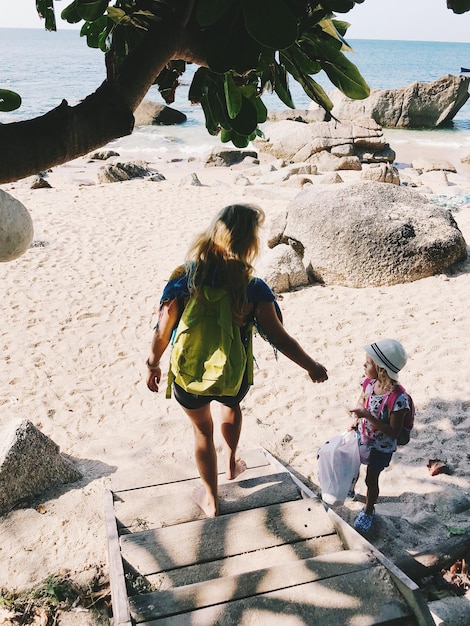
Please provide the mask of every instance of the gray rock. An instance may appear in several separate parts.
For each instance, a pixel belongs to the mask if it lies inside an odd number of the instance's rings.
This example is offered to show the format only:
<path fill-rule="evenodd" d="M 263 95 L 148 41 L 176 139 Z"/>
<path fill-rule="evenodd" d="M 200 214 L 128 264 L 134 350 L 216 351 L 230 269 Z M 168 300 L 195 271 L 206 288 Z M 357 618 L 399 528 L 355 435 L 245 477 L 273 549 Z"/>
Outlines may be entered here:
<path fill-rule="evenodd" d="M 464 495 L 456 492 L 447 492 L 443 498 L 440 502 L 440 505 L 443 510 L 452 514 L 457 515 L 466 511 L 470 510 L 470 499 Z"/>
<path fill-rule="evenodd" d="M 307 185 L 312 185 L 313 181 L 310 177 L 302 175 L 294 175 L 290 177 L 289 176 L 288 180 L 283 182 L 281 186 L 292 187 L 297 187 L 301 188 Z"/>
<path fill-rule="evenodd" d="M 192 173 L 182 178 L 180 182 L 180 186 L 202 186 L 202 184 L 199 179 L 196 173 Z"/>
<path fill-rule="evenodd" d="M 204 167 L 229 167 L 243 162 L 245 158 L 250 157 L 257 159 L 258 157 L 258 152 L 247 150 L 239 150 L 214 147 L 204 160 Z"/>
<path fill-rule="evenodd" d="M 418 193 L 398 186 L 372 182 L 339 185 L 331 189 L 326 188 L 304 189 L 292 201 L 288 208 L 284 227 L 277 233 L 270 232 L 270 241 L 300 246 L 304 249 L 303 263 L 311 280 L 351 287 L 361 287 L 397 284 L 409 282 L 441 272 L 456 262 L 466 259 L 466 242 L 450 211 L 437 206 Z"/>
<path fill-rule="evenodd" d="M 135 126 L 150 125 L 174 125 L 183 123 L 187 121 L 187 116 L 181 112 L 165 105 L 144 99 L 134 112 Z"/>
<path fill-rule="evenodd" d="M 340 175 L 336 172 L 330 172 L 325 174 L 320 177 L 318 182 L 321 184 L 336 184 L 344 182 Z"/>
<path fill-rule="evenodd" d="M 251 184 L 250 180 L 243 174 L 242 175 L 241 173 L 236 176 L 234 180 L 234 184 L 238 186 L 250 186 Z"/>
<path fill-rule="evenodd" d="M 264 253 L 257 268 L 257 274 L 271 287 L 274 292 L 279 293 L 289 291 L 301 287 L 306 287 L 309 283 L 309 279 L 304 265 L 301 258 L 289 245 L 282 244 Z"/>
<path fill-rule="evenodd" d="M 301 122 L 289 121 L 269 122 L 264 129 L 264 137 L 255 139 L 252 143 L 261 151 L 288 162 L 313 164 L 320 171 L 361 170 L 361 163 L 380 162 L 392 163 L 395 158 L 395 153 L 386 141 L 384 137 L 382 128 L 372 119 L 362 119 L 351 122 L 339 123 L 335 121 L 306 124 Z"/>
<path fill-rule="evenodd" d="M 332 118 L 325 110 L 320 107 L 313 107 L 310 109 L 292 109 L 274 110 L 268 112 L 268 121 L 279 121 L 288 120 L 306 123 L 311 123 L 316 122 L 327 121 Z"/>
<path fill-rule="evenodd" d="M 88 156 L 92 160 L 106 160 L 112 157 L 120 157 L 119 153 L 116 152 L 112 150 L 101 150 L 95 152 Z"/>
<path fill-rule="evenodd" d="M 51 188 L 52 187 L 50 183 L 44 178 L 42 176 L 38 176 L 33 179 L 30 189 L 31 188 L 32 189 Z"/>
<path fill-rule="evenodd" d="M 412 167 L 417 170 L 420 170 L 424 172 L 437 171 L 446 171 L 454 173 L 457 171 L 454 165 L 448 161 L 443 159 L 431 159 L 423 157 L 418 157 L 412 161 Z"/>
<path fill-rule="evenodd" d="M 368 117 L 373 119 L 384 128 L 433 128 L 451 121 L 469 98 L 468 87 L 470 83 L 470 77 L 453 75 L 446 75 L 432 82 L 416 82 L 404 87 L 397 89 L 378 90 L 372 89 L 369 97 L 362 100 L 352 100 L 343 95 L 338 89 L 326 92 L 333 103 L 332 114 L 341 121 L 354 120 L 364 117 Z M 310 108 L 319 114 L 320 107 L 313 103 Z"/>
<path fill-rule="evenodd" d="M 374 163 L 366 166 L 361 173 L 361 179 L 384 183 L 388 183 L 398 185 L 400 184 L 400 179 L 398 169 L 388 163 Z"/>
<path fill-rule="evenodd" d="M 3 430 L 1 438 L 2 442 L 0 449 L 0 515 L 4 515 L 20 502 L 26 499 L 39 496 L 54 486 L 79 480 L 83 477 L 71 461 L 60 454 L 58 446 L 52 440 L 42 433 L 29 421 L 25 419 L 15 422 Z"/>
<path fill-rule="evenodd" d="M 100 183 L 109 183 L 126 181 L 135 178 L 148 176 L 150 173 L 146 163 L 138 161 L 133 162 L 117 162 L 103 165 L 97 172 L 97 178 Z"/>

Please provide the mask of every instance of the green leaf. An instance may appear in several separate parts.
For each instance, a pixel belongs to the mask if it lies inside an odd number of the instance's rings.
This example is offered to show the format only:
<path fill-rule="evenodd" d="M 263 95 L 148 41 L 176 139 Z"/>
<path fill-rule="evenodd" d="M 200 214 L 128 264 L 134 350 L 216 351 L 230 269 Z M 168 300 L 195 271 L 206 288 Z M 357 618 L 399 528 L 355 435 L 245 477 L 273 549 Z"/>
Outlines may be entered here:
<path fill-rule="evenodd" d="M 250 35 L 257 41 L 263 45 L 276 50 L 280 50 L 288 47 L 294 43 L 298 36 L 298 23 L 296 17 L 284 0 L 241 0 L 245 21 L 246 28 Z"/>
<path fill-rule="evenodd" d="M 470 11 L 470 0 L 447 0 L 447 8 L 451 9 L 455 14 L 462 14 L 466 12 Z"/>
<path fill-rule="evenodd" d="M 370 89 L 366 82 L 355 65 L 347 59 L 341 51 L 337 49 L 336 45 L 331 39 L 319 42 L 315 39 L 309 37 L 308 42 L 310 53 L 317 56 L 323 69 L 332 83 L 347 96 L 352 99 L 364 99 L 370 95 Z"/>
<path fill-rule="evenodd" d="M 21 97 L 17 93 L 10 90 L 2 89 L 0 87 L 0 111 L 5 112 L 9 112 L 15 110 L 19 108 L 21 104 Z"/>
<path fill-rule="evenodd" d="M 108 27 L 108 20 L 106 16 L 101 16 L 100 18 L 92 22 L 87 21 L 83 25 L 80 31 L 80 36 L 87 38 L 87 45 L 91 48 L 102 49 L 103 37 L 106 39 L 109 31 Z"/>
<path fill-rule="evenodd" d="M 234 131 L 232 131 L 231 134 L 231 140 L 234 146 L 241 149 L 247 147 L 249 143 L 249 139 L 246 135 L 241 135 Z"/>
<path fill-rule="evenodd" d="M 240 86 L 238 88 L 241 94 L 249 100 L 255 98 L 258 94 L 258 88 L 257 90 L 258 82 L 258 78 L 255 74 L 254 78 L 254 82 Z"/>
<path fill-rule="evenodd" d="M 229 117 L 222 84 L 215 83 L 208 91 L 207 95 L 210 102 L 211 109 L 220 127 L 228 130 L 232 128 L 232 121 Z"/>
<path fill-rule="evenodd" d="M 56 25 L 54 8 L 53 4 L 53 0 L 36 0 L 36 8 L 39 16 L 45 19 L 45 26 L 46 30 L 52 31 L 56 31 Z"/>
<path fill-rule="evenodd" d="M 208 87 L 207 74 L 210 71 L 203 67 L 199 67 L 194 74 L 190 87 L 189 86 L 188 98 L 191 104 L 200 103 L 207 92 Z"/>
<path fill-rule="evenodd" d="M 81 18 L 87 21 L 93 21 L 97 19 L 102 16 L 108 7 L 108 0 L 77 0 L 77 12 Z"/>
<path fill-rule="evenodd" d="M 230 140 L 231 142 L 232 130 L 222 129 L 221 134 L 221 139 L 222 143 L 228 143 Z"/>
<path fill-rule="evenodd" d="M 316 102 L 326 110 L 330 112 L 333 107 L 333 104 L 321 86 L 309 76 L 305 75 L 299 75 L 297 79 L 300 84 L 305 92 L 312 100 Z"/>
<path fill-rule="evenodd" d="M 275 62 L 275 71 L 274 90 L 277 95 L 283 103 L 290 108 L 294 109 L 295 107 L 288 85 L 288 76 L 285 67 Z"/>
<path fill-rule="evenodd" d="M 210 26 L 216 22 L 227 13 L 233 3 L 234 0 L 200 0 L 196 10 L 196 19 L 201 26 Z"/>
<path fill-rule="evenodd" d="M 179 83 L 179 77 L 185 72 L 185 62 L 170 62 L 160 73 L 153 83 L 157 84 L 160 92 L 166 104 L 170 104 L 174 102 L 176 89 Z"/>
<path fill-rule="evenodd" d="M 331 63 L 327 61 L 323 64 L 323 68 L 326 73 L 333 84 L 339 89 L 348 97 L 352 99 L 362 99 L 367 98 L 370 94 L 370 89 L 366 82 L 360 73 L 357 67 L 346 59 L 344 59 L 344 63 L 340 65 Z"/>
<path fill-rule="evenodd" d="M 346 13 L 350 11 L 354 6 L 356 2 L 360 3 L 364 0 L 348 0 L 322 0 L 322 5 L 326 8 L 333 12 Z"/>
<path fill-rule="evenodd" d="M 239 89 L 236 84 L 231 73 L 227 71 L 224 76 L 224 90 L 227 107 L 228 114 L 231 119 L 233 119 L 239 114 L 242 104 L 242 96 Z"/>
<path fill-rule="evenodd" d="M 230 70 L 234 71 L 241 75 L 247 71 L 257 67 L 262 48 L 246 31 L 242 13 L 237 2 L 229 13 L 217 24 L 207 29 L 206 34 L 206 58 L 208 66 L 215 72 L 222 74 Z"/>
<path fill-rule="evenodd" d="M 452 527 L 448 527 L 447 532 L 448 539 L 449 538 L 453 536 L 457 536 L 466 534 L 467 530 L 465 529 Z"/>
<path fill-rule="evenodd" d="M 220 130 L 220 128 L 212 112 L 208 98 L 204 97 L 201 101 L 201 105 L 204 113 L 206 122 L 205 124 L 206 128 L 211 135 L 217 135 Z"/>
<path fill-rule="evenodd" d="M 337 22 L 333 20 L 329 19 L 327 20 L 322 20 L 319 24 L 324 32 L 334 39 L 338 41 L 340 45 L 340 49 L 344 51 L 353 52 L 352 48 L 347 43 L 336 27 Z"/>
<path fill-rule="evenodd" d="M 350 26 L 350 23 L 339 20 L 333 19 L 332 21 L 337 31 L 340 35 L 342 37 L 344 37 L 347 31 Z"/>
<path fill-rule="evenodd" d="M 258 124 L 266 122 L 268 115 L 268 111 L 260 96 L 251 99 L 256 109 L 257 115 L 257 122 Z"/>
<path fill-rule="evenodd" d="M 121 9 L 116 7 L 110 6 L 109 5 L 107 13 L 109 17 L 114 23 L 118 24 L 123 20 L 127 18 L 127 15 L 124 10 Z"/>
<path fill-rule="evenodd" d="M 241 135 L 250 135 L 257 128 L 257 109 L 252 101 L 242 97 L 242 102 L 240 110 L 237 116 L 229 121 L 230 127 L 237 133 Z"/>
<path fill-rule="evenodd" d="M 77 7 L 77 0 L 74 0 L 71 4 L 66 7 L 61 13 L 61 18 L 69 23 L 73 24 L 82 21 L 82 19 L 78 12 Z"/>
<path fill-rule="evenodd" d="M 318 60 L 312 58 L 301 49 L 298 45 L 295 45 L 286 50 L 283 53 L 284 57 L 290 57 L 292 61 L 296 66 L 299 72 L 306 74 L 314 74 L 318 73 L 322 69 L 321 65 Z"/>

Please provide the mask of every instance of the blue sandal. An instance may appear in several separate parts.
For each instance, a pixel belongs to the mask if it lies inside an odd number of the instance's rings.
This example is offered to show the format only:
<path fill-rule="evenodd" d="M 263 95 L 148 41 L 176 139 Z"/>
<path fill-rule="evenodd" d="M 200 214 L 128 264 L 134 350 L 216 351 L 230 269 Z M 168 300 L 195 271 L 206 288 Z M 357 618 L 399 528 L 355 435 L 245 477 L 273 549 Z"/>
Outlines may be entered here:
<path fill-rule="evenodd" d="M 371 515 L 365 513 L 364 509 L 361 510 L 354 523 L 354 528 L 361 532 L 368 532 L 371 530 L 375 517 L 374 511 Z"/>

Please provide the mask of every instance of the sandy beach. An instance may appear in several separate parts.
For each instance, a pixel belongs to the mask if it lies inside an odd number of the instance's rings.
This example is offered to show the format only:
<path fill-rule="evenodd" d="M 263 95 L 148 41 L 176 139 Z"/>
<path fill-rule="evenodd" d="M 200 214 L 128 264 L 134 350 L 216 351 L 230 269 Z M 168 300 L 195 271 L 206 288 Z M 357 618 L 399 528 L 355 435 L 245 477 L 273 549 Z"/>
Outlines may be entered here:
<path fill-rule="evenodd" d="M 106 569 L 106 537 L 103 508 L 103 495 L 114 472 L 193 463 L 191 426 L 174 399 L 150 393 L 145 384 L 146 360 L 161 291 L 172 269 L 182 261 L 189 242 L 220 208 L 234 202 L 255 202 L 265 210 L 268 222 L 285 209 L 300 188 L 253 184 L 241 187 L 234 182 L 241 169 L 204 168 L 199 160 L 172 162 L 167 157 L 154 165 L 167 179 L 158 183 L 140 179 L 112 184 L 97 184 L 96 170 L 103 164 L 82 158 L 54 169 L 47 177 L 53 188 L 30 190 L 28 180 L 1 186 L 29 209 L 34 223 L 34 244 L 19 260 L 0 264 L 2 303 L 2 389 L 0 397 L 0 427 L 25 417 L 60 446 L 61 452 L 72 459 L 85 477 L 79 482 L 61 487 L 0 519 L 0 587 L 21 590 L 43 581 L 48 575 L 69 572 L 86 577 L 100 567 Z M 446 540 L 448 528 L 468 528 L 468 509 L 458 512 L 470 492 L 469 428 L 470 424 L 470 371 L 468 295 L 470 291 L 470 265 L 469 261 L 445 273 L 404 285 L 359 289 L 314 285 L 279 297 L 286 328 L 318 360 L 328 368 L 329 382 L 314 386 L 305 373 L 281 354 L 276 362 L 271 346 L 255 336 L 255 384 L 243 403 L 244 422 L 239 451 L 265 446 L 318 492 L 317 450 L 327 439 L 346 430 L 351 421 L 348 410 L 357 400 L 364 356 L 362 345 L 383 337 L 394 337 L 405 345 L 410 357 L 401 378 L 417 405 L 416 425 L 411 444 L 399 449 L 381 479 L 377 532 L 370 540 L 392 560 Z M 448 175 L 449 185 L 432 190 L 445 196 L 470 193 L 470 171 L 446 153 L 459 172 Z M 362 474 L 358 486 L 359 499 L 337 507 L 337 512 L 351 524 L 364 501 L 365 487 Z M 470 243 L 470 203 L 463 204 L 452 212 L 466 240 Z M 452 473 L 431 476 L 426 466 L 430 458 L 445 461 Z M 196 172 L 202 187 L 181 185 L 181 178 Z M 409 154 L 400 153 L 396 162 L 409 163 Z M 359 175 L 350 171 L 344 178 Z"/>

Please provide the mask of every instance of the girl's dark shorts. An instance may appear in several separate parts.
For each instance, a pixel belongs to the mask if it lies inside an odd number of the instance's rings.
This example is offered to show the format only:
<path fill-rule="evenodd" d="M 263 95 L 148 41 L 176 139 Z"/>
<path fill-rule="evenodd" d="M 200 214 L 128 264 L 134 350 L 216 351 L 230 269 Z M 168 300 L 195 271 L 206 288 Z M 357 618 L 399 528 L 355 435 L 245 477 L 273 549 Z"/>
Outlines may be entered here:
<path fill-rule="evenodd" d="M 382 452 L 376 449 L 372 448 L 370 450 L 368 466 L 371 469 L 377 471 L 381 471 L 388 467 L 390 463 L 393 453 L 386 452 Z"/>
<path fill-rule="evenodd" d="M 216 401 L 230 408 L 239 404 L 247 394 L 250 386 L 248 382 L 246 374 L 245 374 L 239 391 L 236 396 L 205 396 L 193 394 L 187 392 L 174 382 L 173 387 L 174 396 L 178 403 L 183 407 L 190 410 L 198 409 L 208 404 L 213 401 Z"/>

